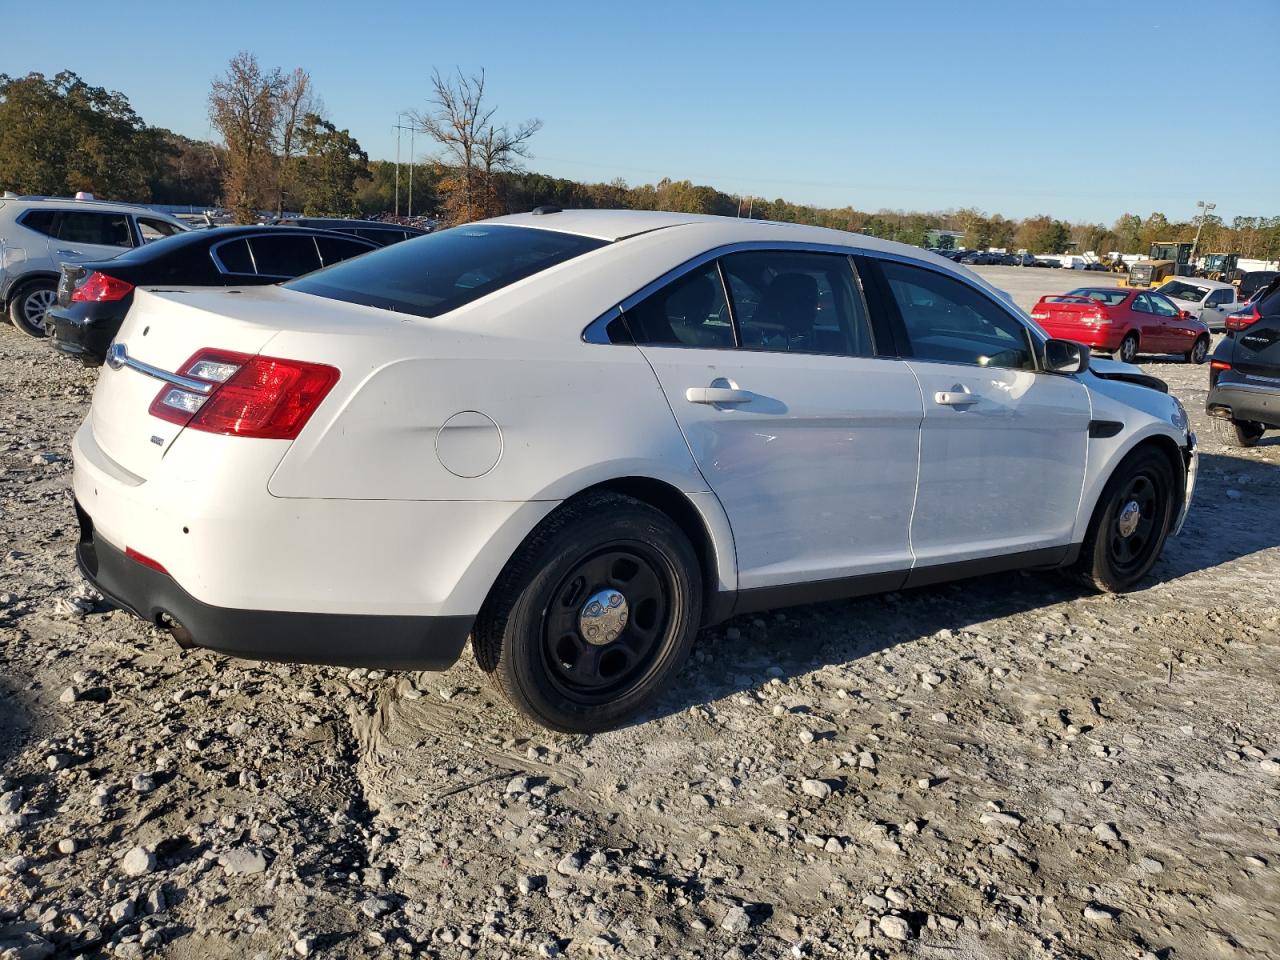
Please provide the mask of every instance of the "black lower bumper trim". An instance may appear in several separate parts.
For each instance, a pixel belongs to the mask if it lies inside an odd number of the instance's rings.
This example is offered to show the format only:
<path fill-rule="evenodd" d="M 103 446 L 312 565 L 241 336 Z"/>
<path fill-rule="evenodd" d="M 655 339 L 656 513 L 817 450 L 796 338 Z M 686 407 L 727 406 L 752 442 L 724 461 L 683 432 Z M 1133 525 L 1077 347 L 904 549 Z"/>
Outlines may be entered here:
<path fill-rule="evenodd" d="M 113 603 L 154 624 L 173 623 L 176 632 L 193 645 L 249 659 L 394 669 L 445 670 L 460 657 L 475 618 L 470 616 L 417 616 L 338 614 L 237 609 L 209 605 L 188 594 L 171 576 L 138 562 L 94 533 L 91 518 L 76 504 L 82 534 L 76 551 L 78 566 L 85 577 Z"/>
<path fill-rule="evenodd" d="M 1280 385 L 1273 389 L 1232 389 L 1234 384 L 1221 382 L 1210 389 L 1206 401 L 1206 408 L 1218 406 L 1228 408 L 1232 420 L 1260 422 L 1269 427 L 1280 427 Z"/>

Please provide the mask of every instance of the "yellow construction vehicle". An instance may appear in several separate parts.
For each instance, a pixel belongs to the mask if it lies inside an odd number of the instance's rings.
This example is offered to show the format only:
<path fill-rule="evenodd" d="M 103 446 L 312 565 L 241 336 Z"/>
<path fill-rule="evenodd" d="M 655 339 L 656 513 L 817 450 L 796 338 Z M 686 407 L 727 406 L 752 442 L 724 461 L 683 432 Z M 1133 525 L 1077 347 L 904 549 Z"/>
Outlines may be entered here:
<path fill-rule="evenodd" d="M 1218 252 L 1207 254 L 1200 258 L 1197 265 L 1196 276 L 1219 281 L 1231 282 L 1237 278 L 1239 253 L 1233 253 Z"/>
<path fill-rule="evenodd" d="M 1126 277 L 1119 282 L 1121 286 L 1148 288 L 1158 286 L 1174 276 L 1189 276 L 1193 273 L 1190 258 L 1193 242 L 1162 242 L 1152 244 L 1149 258 L 1138 261 L 1131 266 Z"/>

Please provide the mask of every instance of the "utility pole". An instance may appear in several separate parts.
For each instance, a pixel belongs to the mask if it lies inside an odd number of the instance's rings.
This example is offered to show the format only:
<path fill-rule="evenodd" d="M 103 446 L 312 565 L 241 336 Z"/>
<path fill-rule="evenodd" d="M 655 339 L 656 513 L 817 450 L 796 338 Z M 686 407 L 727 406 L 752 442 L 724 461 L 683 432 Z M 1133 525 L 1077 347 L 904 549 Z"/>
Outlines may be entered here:
<path fill-rule="evenodd" d="M 1216 208 L 1216 203 L 1199 200 L 1196 205 L 1203 210 L 1199 217 L 1199 221 L 1190 256 L 1192 262 L 1196 261 L 1197 252 L 1202 230 L 1206 219 L 1210 212 Z"/>
<path fill-rule="evenodd" d="M 400 163 L 400 129 L 398 125 L 395 126 L 397 140 L 395 174 L 395 207 L 394 214 L 398 219 L 399 213 L 399 185 Z"/>
<path fill-rule="evenodd" d="M 414 163 L 416 124 L 403 125 L 401 121 L 409 114 L 402 112 L 397 115 L 397 123 L 394 128 L 397 132 L 396 188 L 396 206 L 395 215 L 399 216 L 399 178 L 401 131 L 408 130 L 410 134 L 410 147 L 407 215 L 412 218 Z"/>

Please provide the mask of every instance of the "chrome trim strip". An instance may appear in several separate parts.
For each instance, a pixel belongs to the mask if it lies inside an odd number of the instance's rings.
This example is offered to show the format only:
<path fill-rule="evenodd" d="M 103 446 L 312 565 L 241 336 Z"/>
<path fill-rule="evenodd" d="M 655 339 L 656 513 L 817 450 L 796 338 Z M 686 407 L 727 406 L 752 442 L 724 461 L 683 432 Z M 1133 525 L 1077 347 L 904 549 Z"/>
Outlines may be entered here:
<path fill-rule="evenodd" d="M 126 367 L 135 371 L 189 391 L 205 396 L 211 394 L 218 384 L 169 372 L 129 356 L 125 345 L 121 343 L 113 343 L 107 352 L 106 363 L 112 370 L 119 370 Z"/>

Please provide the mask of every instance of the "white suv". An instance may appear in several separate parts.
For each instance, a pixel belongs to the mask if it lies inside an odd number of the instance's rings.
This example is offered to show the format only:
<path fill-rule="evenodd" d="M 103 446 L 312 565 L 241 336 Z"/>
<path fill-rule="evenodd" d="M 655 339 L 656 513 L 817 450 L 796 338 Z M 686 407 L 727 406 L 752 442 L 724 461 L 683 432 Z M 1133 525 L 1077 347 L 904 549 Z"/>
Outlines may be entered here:
<path fill-rule="evenodd" d="M 7 193 L 0 201 L 0 308 L 20 331 L 35 337 L 46 336 L 45 313 L 55 302 L 61 264 L 113 258 L 128 249 L 189 229 L 184 223 L 169 216 L 136 206 L 92 200 L 19 197 Z"/>
<path fill-rule="evenodd" d="M 81 568 L 107 596 L 187 643 L 244 656 L 414 669 L 448 668 L 471 637 L 478 662 L 522 711 L 557 730 L 594 731 L 632 717 L 673 678 L 700 627 L 740 613 L 1028 567 L 1066 567 L 1105 590 L 1128 590 L 1146 575 L 1187 511 L 1196 459 L 1185 412 L 1160 381 L 1047 334 L 976 274 L 917 248 L 815 227 L 667 213 L 553 210 L 457 227 L 387 247 L 276 286 L 241 290 L 137 291 L 73 444 Z"/>

